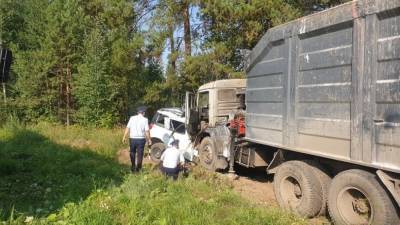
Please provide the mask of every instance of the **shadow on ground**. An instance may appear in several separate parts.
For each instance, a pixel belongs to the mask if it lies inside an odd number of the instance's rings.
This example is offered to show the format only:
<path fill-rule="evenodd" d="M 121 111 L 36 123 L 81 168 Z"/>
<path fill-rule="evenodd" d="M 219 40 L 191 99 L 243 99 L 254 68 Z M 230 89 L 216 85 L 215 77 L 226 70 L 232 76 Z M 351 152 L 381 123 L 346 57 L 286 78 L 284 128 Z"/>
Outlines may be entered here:
<path fill-rule="evenodd" d="M 238 176 L 240 176 L 247 177 L 248 179 L 260 182 L 272 182 L 273 180 L 273 175 L 271 174 L 267 174 L 266 169 L 266 168 L 255 169 L 253 168 L 247 168 L 239 165 L 235 165 L 235 171 Z"/>
<path fill-rule="evenodd" d="M 57 211 L 66 203 L 76 203 L 87 198 L 90 193 L 97 189 L 105 188 L 109 186 L 120 184 L 124 175 L 127 173 L 126 167 L 121 166 L 114 160 L 92 152 L 88 149 L 79 149 L 55 143 L 43 136 L 32 131 L 21 130 L 12 132 L 9 138 L 0 138 L 0 221 L 8 219 L 12 212 L 15 216 L 20 214 L 41 217 Z"/>

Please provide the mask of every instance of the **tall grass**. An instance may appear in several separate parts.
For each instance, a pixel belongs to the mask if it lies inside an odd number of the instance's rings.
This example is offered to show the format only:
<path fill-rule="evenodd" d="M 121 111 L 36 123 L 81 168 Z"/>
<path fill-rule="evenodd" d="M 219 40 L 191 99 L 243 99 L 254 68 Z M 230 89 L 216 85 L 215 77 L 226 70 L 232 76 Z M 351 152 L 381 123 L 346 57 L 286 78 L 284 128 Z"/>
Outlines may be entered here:
<path fill-rule="evenodd" d="M 9 126 L 0 129 L 0 222 L 6 224 L 133 224 L 137 225 L 152 224 L 166 225 L 191 224 L 277 224 L 306 224 L 306 221 L 272 208 L 261 207 L 244 200 L 233 192 L 230 183 L 200 169 L 196 169 L 187 177 L 174 182 L 167 180 L 156 171 L 146 166 L 142 174 L 132 175 L 128 173 L 129 169 L 118 164 L 114 159 L 116 151 L 125 146 L 120 143 L 121 135 L 120 129 L 90 129 L 78 127 L 66 127 L 42 123 L 37 125 L 25 128 Z"/>
<path fill-rule="evenodd" d="M 8 218 L 14 210 L 14 215 L 25 215 L 45 216 L 62 208 L 65 203 L 72 202 L 78 202 L 88 197 L 94 190 L 120 184 L 127 170 L 113 160 L 113 153 L 115 144 L 108 143 L 110 138 L 102 137 L 92 139 L 79 135 L 80 129 L 63 130 L 61 126 L 53 126 L 45 124 L 27 128 L 11 125 L 7 125 L 0 129 L 0 204 L 1 211 L 0 220 Z M 90 146 L 92 142 L 97 144 L 93 147 Z M 109 135 L 115 134 L 110 131 Z"/>
<path fill-rule="evenodd" d="M 294 225 L 307 224 L 304 220 L 295 217 L 273 208 L 263 208 L 246 201 L 237 195 L 227 186 L 222 183 L 211 178 L 196 179 L 193 175 L 175 182 L 166 179 L 157 173 L 146 168 L 143 174 L 126 176 L 121 186 L 105 190 L 99 189 L 95 191 L 84 201 L 78 204 L 74 203 L 67 204 L 57 213 L 51 214 L 45 218 L 35 218 L 31 224 L 121 224 L 144 225 L 150 224 L 163 225 L 200 225 L 207 224 L 214 225 L 257 224 Z M 22 222 L 25 218 L 21 217 L 13 222 Z"/>
<path fill-rule="evenodd" d="M 105 157 L 114 158 L 117 151 L 127 146 L 122 144 L 122 136 L 123 128 L 89 128 L 78 126 L 70 126 L 66 127 L 64 126 L 47 123 L 41 123 L 30 127 L 30 129 L 43 135 L 56 143 L 64 145 L 68 145 L 74 148 L 80 149 L 87 148 L 96 153 L 100 155 Z"/>

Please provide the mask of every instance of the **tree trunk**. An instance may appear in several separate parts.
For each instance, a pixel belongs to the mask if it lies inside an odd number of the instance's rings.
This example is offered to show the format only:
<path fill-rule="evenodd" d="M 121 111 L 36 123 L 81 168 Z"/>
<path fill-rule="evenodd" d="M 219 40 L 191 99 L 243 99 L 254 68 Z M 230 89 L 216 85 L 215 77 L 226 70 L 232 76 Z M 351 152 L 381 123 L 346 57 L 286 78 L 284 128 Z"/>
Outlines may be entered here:
<path fill-rule="evenodd" d="M 171 23 L 169 26 L 170 38 L 169 36 L 170 44 L 170 52 L 171 50 L 170 57 L 170 62 L 172 70 L 172 71 L 175 75 L 176 69 L 176 52 L 175 48 L 174 31 L 174 27 Z"/>
<path fill-rule="evenodd" d="M 63 82 L 64 84 L 63 77 L 63 73 L 61 68 L 58 68 L 57 71 L 57 84 L 59 88 L 57 109 L 58 119 L 61 121 L 63 121 L 63 114 L 62 110 L 63 104 Z"/>
<path fill-rule="evenodd" d="M 6 83 L 4 82 L 2 82 L 3 93 L 4 101 L 5 108 L 7 108 L 7 102 L 6 87 Z"/>
<path fill-rule="evenodd" d="M 58 109 L 58 113 L 60 121 L 63 121 L 68 127 L 71 123 L 72 103 L 73 103 L 72 98 L 71 86 L 72 82 L 72 74 L 71 65 L 62 65 L 64 66 L 60 66 L 60 68 L 57 73 L 59 78 L 59 92 Z"/>
<path fill-rule="evenodd" d="M 183 14 L 184 32 L 185 50 L 185 55 L 187 56 L 191 56 L 192 51 L 191 44 L 191 32 L 190 17 L 189 6 L 190 6 L 188 1 L 184 1 L 183 4 L 183 9 L 182 16 Z"/>
<path fill-rule="evenodd" d="M 67 76 L 66 83 L 66 125 L 69 126 L 70 124 L 71 99 L 71 83 L 72 77 L 71 70 L 68 66 L 66 69 L 66 78 Z"/>

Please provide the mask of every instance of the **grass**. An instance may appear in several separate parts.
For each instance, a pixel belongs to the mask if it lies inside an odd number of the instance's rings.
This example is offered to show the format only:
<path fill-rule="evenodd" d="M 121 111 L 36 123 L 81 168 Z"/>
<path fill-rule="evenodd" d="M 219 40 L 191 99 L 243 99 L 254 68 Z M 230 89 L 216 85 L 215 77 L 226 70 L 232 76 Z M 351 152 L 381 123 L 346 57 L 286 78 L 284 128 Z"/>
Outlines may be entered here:
<path fill-rule="evenodd" d="M 0 216 L 2 220 L 9 218 L 13 209 L 16 214 L 34 215 L 40 217 L 61 209 L 67 202 L 78 202 L 88 197 L 94 190 L 120 184 L 127 170 L 115 162 L 111 150 L 114 146 L 109 143 L 107 138 L 100 135 L 94 139 L 87 139 L 84 133 L 80 135 L 79 128 L 73 128 L 63 131 L 61 127 L 45 125 L 41 125 L 27 129 L 22 129 L 17 127 L 0 129 L 0 206 L 1 212 Z M 90 149 L 91 141 L 95 147 Z M 89 140 L 82 144 L 82 140 Z M 101 139 L 105 143 L 98 143 Z M 72 145 L 66 145 L 68 141 Z"/>
<path fill-rule="evenodd" d="M 267 208 L 255 205 L 243 199 L 233 192 L 228 182 L 197 168 L 187 177 L 174 182 L 167 180 L 151 168 L 146 167 L 143 173 L 130 176 L 128 168 L 118 164 L 115 160 L 116 151 L 124 147 L 120 142 L 122 130 L 118 129 L 86 129 L 78 127 L 68 127 L 46 124 L 40 124 L 27 128 L 16 126 L 8 126 L 0 129 L 0 222 L 4 224 L 131 224 L 139 225 L 150 224 L 164 225 L 189 224 L 307 224 L 304 220 L 282 212 L 274 208 Z"/>

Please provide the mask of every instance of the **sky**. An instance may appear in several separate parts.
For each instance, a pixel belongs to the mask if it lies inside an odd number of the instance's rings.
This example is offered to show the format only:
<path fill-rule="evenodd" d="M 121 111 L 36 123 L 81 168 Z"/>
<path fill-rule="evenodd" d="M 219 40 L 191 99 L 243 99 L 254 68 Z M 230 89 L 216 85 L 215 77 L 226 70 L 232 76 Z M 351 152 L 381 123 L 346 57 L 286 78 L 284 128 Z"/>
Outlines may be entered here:
<path fill-rule="evenodd" d="M 190 19 L 191 25 L 192 27 L 200 23 L 201 23 L 200 12 L 200 8 L 196 6 L 195 7 L 191 7 L 190 14 Z M 165 73 L 168 63 L 168 57 L 170 53 L 169 42 L 166 42 L 164 50 L 161 56 L 163 70 Z M 200 52 L 200 48 L 199 47 L 202 41 L 201 39 L 195 39 L 194 40 L 192 36 L 192 55 L 196 55 Z M 179 27 L 174 33 L 175 38 L 176 37 L 182 37 L 183 39 L 183 27 Z M 182 50 L 184 47 L 184 43 L 183 42 L 181 46 Z M 199 35 L 200 38 L 203 35 Z"/>

